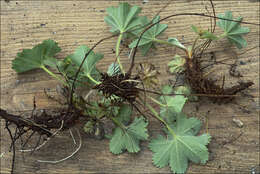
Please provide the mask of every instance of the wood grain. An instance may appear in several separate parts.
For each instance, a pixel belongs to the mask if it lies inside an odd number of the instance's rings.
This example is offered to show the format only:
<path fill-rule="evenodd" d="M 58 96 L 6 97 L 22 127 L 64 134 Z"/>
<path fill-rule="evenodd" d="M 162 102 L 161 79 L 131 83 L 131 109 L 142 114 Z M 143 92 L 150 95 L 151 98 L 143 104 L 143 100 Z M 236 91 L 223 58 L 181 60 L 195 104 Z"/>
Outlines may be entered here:
<path fill-rule="evenodd" d="M 31 111 L 33 99 L 35 95 L 38 109 L 47 109 L 60 107 L 58 103 L 47 99 L 43 92 L 44 88 L 49 89 L 50 93 L 56 95 L 55 87 L 58 83 L 40 70 L 17 75 L 11 68 L 11 62 L 22 49 L 30 48 L 46 39 L 52 39 L 58 42 L 62 50 L 58 57 L 63 58 L 74 51 L 76 47 L 85 44 L 92 47 L 99 39 L 110 35 L 109 28 L 104 21 L 105 9 L 110 6 L 115 6 L 119 3 L 115 1 L 12 1 L 8 3 L 1 1 L 1 63 L 0 68 L 1 76 L 1 108 L 6 109 L 11 112 L 24 111 Z M 212 139 L 209 146 L 210 154 L 210 161 L 205 165 L 191 164 L 187 173 L 250 173 L 253 168 L 259 165 L 259 71 L 259 26 L 243 25 L 249 27 L 251 31 L 246 37 L 248 48 L 257 47 L 241 55 L 246 49 L 240 50 L 229 46 L 227 41 L 219 41 L 212 45 L 208 52 L 214 51 L 217 59 L 224 59 L 234 56 L 230 51 L 237 52 L 237 58 L 243 63 L 239 63 L 238 70 L 245 76 L 239 79 L 227 77 L 226 86 L 236 84 L 238 80 L 251 80 L 256 84 L 246 91 L 251 97 L 242 96 L 237 98 L 234 102 L 224 105 L 213 104 L 206 99 L 202 99 L 195 103 L 190 103 L 185 106 L 185 111 L 188 115 L 197 117 L 205 123 L 205 115 L 208 117 L 208 126 Z M 158 169 L 152 165 L 152 155 L 147 146 L 148 142 L 142 143 L 142 151 L 137 154 L 126 153 L 116 156 L 109 152 L 108 140 L 96 140 L 87 136 L 81 131 L 83 145 L 79 152 L 70 159 L 56 165 L 37 163 L 37 159 L 53 160 L 62 158 L 75 150 L 68 132 L 62 133 L 41 149 L 33 154 L 24 154 L 17 152 L 15 173 L 66 173 L 70 174 L 95 173 L 170 173 L 169 167 Z M 161 38 L 176 37 L 185 45 L 190 45 L 196 36 L 190 29 L 191 24 L 205 28 L 210 27 L 210 19 L 193 16 L 173 18 L 164 22 L 169 26 L 165 33 Z M 214 1 L 217 14 L 223 13 L 227 10 L 231 10 L 235 16 L 243 16 L 245 21 L 259 23 L 259 2 L 243 0 L 225 1 Z M 161 83 L 167 82 L 171 77 L 166 72 L 167 62 L 172 59 L 176 49 L 158 45 L 157 50 L 151 51 L 146 58 L 137 53 L 137 62 L 147 61 L 155 64 L 157 69 L 161 68 Z M 161 18 L 175 13 L 192 12 L 201 12 L 206 13 L 205 6 L 210 10 L 210 4 L 206 1 L 176 1 L 172 0 L 168 6 L 160 13 Z M 1 153 L 6 152 L 1 159 L 1 173 L 10 173 L 11 159 L 12 154 L 8 150 L 10 142 L 7 132 L 4 128 L 2 119 L 1 124 Z M 104 71 L 110 63 L 114 61 L 115 56 L 112 51 L 115 47 L 116 38 L 103 42 L 94 51 L 103 53 L 106 57 L 97 66 Z M 142 14 L 152 17 L 170 1 L 151 1 L 147 3 L 140 1 L 128 1 L 135 5 L 142 6 Z M 152 138 L 160 131 L 160 125 L 152 119 L 149 126 Z M 229 72 L 226 66 L 220 65 L 213 74 L 218 77 Z M 122 64 L 127 68 L 129 64 L 127 53 L 129 50 L 125 48 L 122 53 Z M 239 118 L 244 124 L 244 128 L 239 128 L 232 122 L 233 118 Z M 242 133 L 238 140 L 232 141 Z M 221 33 L 220 28 L 215 33 Z M 205 124 L 202 132 L 206 131 Z"/>

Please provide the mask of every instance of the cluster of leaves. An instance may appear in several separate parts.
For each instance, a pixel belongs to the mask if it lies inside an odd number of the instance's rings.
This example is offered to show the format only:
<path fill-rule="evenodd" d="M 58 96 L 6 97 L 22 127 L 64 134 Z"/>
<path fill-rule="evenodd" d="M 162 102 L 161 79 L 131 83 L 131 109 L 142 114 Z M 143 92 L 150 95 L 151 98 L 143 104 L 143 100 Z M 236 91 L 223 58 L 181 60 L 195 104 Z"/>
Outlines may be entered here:
<path fill-rule="evenodd" d="M 204 164 L 208 159 L 208 151 L 206 147 L 210 140 L 210 134 L 204 134 L 197 136 L 201 127 L 201 122 L 197 119 L 193 117 L 188 118 L 182 111 L 185 104 L 189 98 L 185 96 L 191 93 L 189 87 L 183 86 L 174 89 L 167 85 L 162 87 L 162 94 L 158 100 L 150 97 L 151 101 L 157 103 L 160 107 L 159 113 L 147 103 L 148 108 L 157 119 L 165 125 L 164 129 L 165 135 L 159 135 L 155 138 L 150 139 L 149 147 L 153 153 L 153 161 L 154 165 L 161 168 L 169 165 L 173 173 L 184 173 L 188 165 L 188 161 Z M 140 141 L 148 140 L 148 133 L 147 129 L 148 121 L 144 116 L 137 116 L 132 112 L 132 108 L 129 103 L 125 102 L 120 105 L 114 106 L 111 104 L 113 100 L 117 100 L 118 96 L 113 96 L 109 99 L 99 93 L 101 100 L 84 103 L 80 105 L 77 103 L 86 116 L 87 121 L 84 127 L 85 132 L 90 133 L 95 131 L 95 127 L 99 124 L 103 118 L 109 118 L 115 125 L 113 134 L 106 137 L 110 137 L 110 151 L 115 154 L 119 154 L 125 151 L 132 153 L 140 151 Z M 138 39 L 144 28 L 149 25 L 153 25 L 150 29 L 145 32 L 140 41 L 138 47 L 144 55 L 157 44 L 164 44 L 177 47 L 182 50 L 191 58 L 192 52 L 196 44 L 191 47 L 184 46 L 178 39 L 171 37 L 165 41 L 157 38 L 169 27 L 165 24 L 160 24 L 160 16 L 156 16 L 151 20 L 144 16 L 139 16 L 141 8 L 137 6 L 131 6 L 127 3 L 120 3 L 118 7 L 111 7 L 107 8 L 108 16 L 105 17 L 105 22 L 111 27 L 110 31 L 118 34 L 118 40 L 116 44 L 116 51 L 117 63 L 112 63 L 108 68 L 107 74 L 111 76 L 125 72 L 120 62 L 119 53 L 120 44 L 122 39 L 127 38 L 133 39 L 128 48 L 136 47 Z M 81 64 L 86 55 L 91 49 L 84 45 L 77 48 L 74 53 L 61 60 L 54 57 L 61 50 L 53 40 L 46 40 L 31 49 L 24 49 L 12 62 L 12 67 L 16 72 L 21 73 L 38 68 L 42 69 L 58 80 L 71 90 L 72 83 Z M 209 31 L 192 26 L 192 30 L 199 35 L 197 39 L 202 39 L 217 40 L 221 38 L 226 37 L 239 48 L 246 46 L 246 42 L 241 35 L 248 33 L 249 29 L 241 26 L 238 22 L 229 21 L 233 18 L 231 12 L 226 12 L 225 15 L 219 15 L 220 18 L 230 19 L 228 21 L 223 19 L 217 22 L 218 26 L 224 30 L 224 34 L 217 36 Z M 96 67 L 96 63 L 104 58 L 102 54 L 91 51 L 83 65 L 76 80 L 76 89 L 81 86 L 87 86 L 88 90 L 92 90 L 95 85 L 100 84 L 100 72 Z M 186 59 L 179 55 L 175 55 L 173 60 L 168 63 L 170 72 L 175 73 L 180 73 L 185 71 L 185 67 Z M 157 72 L 149 66 L 145 65 L 146 73 L 143 73 L 141 79 L 146 86 L 151 86 L 158 83 Z M 81 96 L 76 96 L 75 102 L 83 100 Z M 55 73 L 53 73 L 58 71 L 62 78 Z M 173 93 L 177 94 L 174 96 L 167 95 Z M 239 16 L 238 21 L 243 20 Z"/>
<path fill-rule="evenodd" d="M 241 36 L 246 34 L 250 32 L 249 28 L 245 27 L 241 27 L 239 22 L 234 22 L 237 21 L 242 21 L 242 17 L 239 17 L 235 19 L 233 19 L 232 12 L 230 11 L 226 11 L 225 14 L 221 14 L 217 16 L 221 19 L 217 21 L 217 25 L 225 32 L 223 33 L 218 36 L 211 32 L 207 30 L 204 30 L 200 28 L 193 25 L 191 27 L 192 29 L 198 36 L 194 43 L 192 47 L 187 47 L 187 48 L 177 41 L 173 39 L 173 41 L 177 43 L 175 45 L 180 48 L 184 50 L 187 54 L 190 59 L 192 54 L 191 50 L 192 51 L 195 48 L 197 39 L 206 39 L 214 41 L 217 40 L 221 39 L 226 37 L 227 39 L 239 49 L 240 49 L 247 46 L 246 40 Z M 173 60 L 168 63 L 170 73 L 176 74 L 184 72 L 186 67 L 185 66 L 186 61 L 185 58 L 184 58 L 179 55 L 175 55 Z M 226 19 L 228 20 L 223 20 Z M 172 40 L 167 40 L 170 41 Z"/>

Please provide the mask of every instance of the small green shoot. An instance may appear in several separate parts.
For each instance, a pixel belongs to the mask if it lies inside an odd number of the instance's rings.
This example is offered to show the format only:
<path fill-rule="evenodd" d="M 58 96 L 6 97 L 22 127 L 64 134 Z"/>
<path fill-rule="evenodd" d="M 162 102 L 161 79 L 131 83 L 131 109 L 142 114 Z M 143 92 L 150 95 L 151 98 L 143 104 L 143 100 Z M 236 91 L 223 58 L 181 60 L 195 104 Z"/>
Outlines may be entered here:
<path fill-rule="evenodd" d="M 174 74 L 176 74 L 181 73 L 185 71 L 185 65 L 186 61 L 185 58 L 183 58 L 180 56 L 176 54 L 174 57 L 174 59 L 168 63 L 169 71 Z"/>
<path fill-rule="evenodd" d="M 167 42 L 168 42 L 169 45 L 175 46 L 185 51 L 188 49 L 176 38 L 169 38 Z"/>
<path fill-rule="evenodd" d="M 218 38 L 217 36 L 207 30 L 204 30 L 193 25 L 191 27 L 193 31 L 199 35 L 200 39 L 204 39 L 217 40 Z"/>

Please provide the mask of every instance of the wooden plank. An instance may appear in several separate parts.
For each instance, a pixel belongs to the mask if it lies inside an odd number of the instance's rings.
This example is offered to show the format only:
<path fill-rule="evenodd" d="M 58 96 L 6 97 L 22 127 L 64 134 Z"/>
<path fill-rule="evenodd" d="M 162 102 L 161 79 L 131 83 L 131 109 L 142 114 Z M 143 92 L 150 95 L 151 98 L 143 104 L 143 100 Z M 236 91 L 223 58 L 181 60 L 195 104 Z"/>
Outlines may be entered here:
<path fill-rule="evenodd" d="M 110 35 L 108 31 L 109 27 L 104 23 L 105 9 L 110 6 L 117 6 L 117 1 L 12 1 L 8 3 L 1 1 L 1 63 L 0 68 L 1 76 L 1 107 L 11 112 L 32 109 L 33 96 L 36 97 L 37 105 L 39 109 L 59 107 L 57 103 L 47 99 L 43 92 L 44 87 L 55 95 L 55 88 L 58 83 L 40 70 L 18 75 L 11 69 L 11 62 L 19 51 L 25 48 L 30 48 L 46 39 L 50 38 L 57 41 L 62 50 L 58 57 L 63 58 L 74 51 L 77 46 L 84 44 L 91 46 L 100 39 Z M 244 50 L 240 51 L 233 47 L 230 49 L 237 52 L 237 57 L 241 62 L 237 69 L 245 76 L 239 80 L 251 80 L 256 84 L 245 92 L 253 95 L 253 98 L 247 97 L 239 97 L 235 102 L 224 105 L 218 105 L 203 99 L 196 103 L 189 103 L 185 108 L 185 112 L 189 115 L 198 117 L 205 123 L 202 132 L 206 131 L 206 120 L 204 116 L 208 116 L 208 130 L 212 136 L 212 140 L 209 146 L 210 154 L 210 161 L 205 165 L 198 165 L 192 164 L 187 173 L 250 173 L 253 168 L 259 165 L 259 82 L 259 26 L 243 25 L 250 27 L 251 32 L 246 37 L 248 48 L 258 47 L 243 54 Z M 142 151 L 136 155 L 127 153 L 117 156 L 109 153 L 108 140 L 96 140 L 89 137 L 81 131 L 83 142 L 80 152 L 67 161 L 54 165 L 35 162 L 37 159 L 52 160 L 59 159 L 71 153 L 75 148 L 72 143 L 69 133 L 65 132 L 58 136 L 40 150 L 31 155 L 24 153 L 25 161 L 21 152 L 17 152 L 16 165 L 15 169 L 16 173 L 136 173 L 170 173 L 169 167 L 158 169 L 152 165 L 152 155 L 147 146 L 148 142 L 142 143 Z M 165 33 L 161 38 L 176 37 L 186 45 L 191 44 L 195 37 L 190 28 L 191 23 L 206 28 L 210 26 L 209 19 L 198 17 L 189 17 L 178 17 L 171 20 L 165 21 L 169 26 Z M 242 15 L 245 21 L 259 23 L 259 2 L 242 0 L 238 1 L 214 1 L 217 13 L 223 13 L 227 10 L 231 10 L 235 16 Z M 137 53 L 137 62 L 148 61 L 155 64 L 157 68 L 161 70 L 161 82 L 166 83 L 171 77 L 165 71 L 167 63 L 175 55 L 176 49 L 164 46 L 158 46 L 157 50 L 151 51 L 146 59 Z M 205 12 L 205 6 L 210 9 L 208 1 L 172 1 L 160 14 L 162 18 L 174 13 L 191 12 Z M 11 154 L 8 150 L 10 141 L 2 119 L 1 126 L 1 153 L 6 152 L 1 160 L 1 173 L 10 173 Z M 115 46 L 116 37 L 99 45 L 95 51 L 104 53 L 105 59 L 97 65 L 101 70 L 106 70 L 108 64 L 114 61 L 114 55 L 113 50 Z M 151 17 L 164 7 L 168 1 L 150 1 L 145 4 L 141 1 L 131 1 L 131 4 L 138 5 L 143 8 L 142 14 Z M 218 60 L 233 57 L 226 41 L 217 41 L 208 51 L 214 51 Z M 155 136 L 160 130 L 160 125 L 152 118 L 150 126 L 151 136 Z M 219 77 L 223 74 L 228 74 L 228 68 L 221 65 L 217 67 L 214 75 Z M 127 54 L 129 50 L 125 48 L 122 54 L 123 66 L 128 67 L 129 62 Z M 232 122 L 233 118 L 239 118 L 244 124 L 244 128 L 239 128 Z M 226 86 L 237 84 L 237 78 L 227 77 Z M 221 33 L 220 28 L 215 33 Z M 78 125 L 80 131 L 83 125 Z"/>

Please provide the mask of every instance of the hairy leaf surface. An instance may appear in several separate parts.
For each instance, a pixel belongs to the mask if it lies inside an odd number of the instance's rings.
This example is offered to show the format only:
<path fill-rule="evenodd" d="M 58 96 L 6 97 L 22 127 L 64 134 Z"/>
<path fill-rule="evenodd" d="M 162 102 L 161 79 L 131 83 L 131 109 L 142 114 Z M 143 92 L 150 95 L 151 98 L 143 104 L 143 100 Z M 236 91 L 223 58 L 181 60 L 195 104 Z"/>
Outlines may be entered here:
<path fill-rule="evenodd" d="M 126 150 L 129 152 L 134 153 L 138 152 L 140 149 L 139 144 L 141 139 L 142 140 L 147 140 L 148 137 L 147 128 L 146 128 L 148 124 L 143 117 L 136 117 L 133 122 L 129 125 L 128 124 L 130 120 L 130 115 L 132 114 L 130 106 L 126 105 L 125 104 L 122 108 L 121 106 L 117 119 L 122 125 L 125 125 L 122 127 L 116 127 L 113 132 L 113 135 L 110 141 L 110 151 L 115 154 L 119 154 Z"/>
<path fill-rule="evenodd" d="M 223 30 L 225 31 L 224 36 L 226 36 L 230 42 L 236 45 L 236 47 L 240 49 L 247 46 L 247 42 L 246 41 L 242 36 L 250 32 L 249 28 L 245 27 L 241 27 L 239 22 L 224 20 L 225 19 L 241 21 L 242 21 L 242 17 L 239 17 L 235 19 L 233 19 L 233 16 L 231 11 L 226 11 L 225 14 L 219 14 L 218 17 L 223 18 L 225 18 L 223 19 L 219 19 L 221 20 L 217 21 L 217 25 Z"/>
<path fill-rule="evenodd" d="M 42 43 L 35 46 L 31 49 L 25 49 L 21 52 L 17 54 L 16 58 L 12 61 L 12 67 L 16 72 L 20 73 L 28 71 L 33 69 L 40 68 L 41 68 L 49 64 L 46 62 L 47 63 L 43 62 L 46 61 L 48 59 L 53 59 L 54 55 L 61 51 L 60 47 L 58 47 L 58 45 L 55 41 L 51 40 L 46 40 L 42 42 Z"/>
<path fill-rule="evenodd" d="M 175 55 L 173 59 L 173 60 L 168 63 L 169 71 L 172 73 L 181 73 L 185 70 L 185 66 L 184 66 L 186 62 L 185 58 L 180 57 L 182 56 L 176 55 Z"/>
<path fill-rule="evenodd" d="M 82 68 L 83 73 L 88 77 L 90 78 L 92 77 L 97 78 L 99 74 L 96 68 L 96 63 L 103 58 L 103 54 L 95 53 L 92 50 L 84 62 Z M 84 45 L 78 47 L 73 54 L 70 55 L 66 58 L 70 59 L 78 68 L 80 66 L 86 54 L 86 53 L 91 49 Z"/>
<path fill-rule="evenodd" d="M 111 30 L 110 31 L 114 33 L 114 32 L 123 33 L 128 31 L 132 31 L 137 28 L 141 24 L 139 19 L 138 14 L 140 13 L 141 9 L 140 7 L 136 6 L 131 7 L 127 2 L 122 2 L 124 3 L 119 3 L 119 6 L 117 7 L 110 7 L 106 9 L 108 16 L 104 17 L 106 18 L 104 19 L 107 24 L 111 26 Z"/>
<path fill-rule="evenodd" d="M 150 49 L 150 48 L 154 47 L 158 36 L 167 29 L 168 25 L 166 24 L 161 24 L 156 22 L 160 21 L 160 16 L 156 16 L 152 21 L 151 23 L 153 24 L 156 23 L 157 24 L 152 27 L 144 33 L 140 41 L 138 46 L 139 46 L 144 56 Z M 142 18 L 142 22 L 143 26 L 144 26 L 150 23 L 150 22 L 147 17 L 143 17 L 145 18 Z M 134 48 L 136 45 L 138 41 L 138 39 L 135 39 L 129 46 L 130 48 Z M 139 29 L 141 30 L 137 30 L 133 33 L 138 37 L 143 30 L 144 29 Z"/>
<path fill-rule="evenodd" d="M 205 134 L 198 136 L 194 136 L 199 132 L 201 125 L 200 121 L 194 118 L 187 118 L 182 114 L 177 117 L 177 122 L 170 126 L 175 133 L 173 136 L 170 132 L 166 131 L 167 135 L 168 135 L 166 139 L 163 135 L 159 135 L 156 139 L 152 139 L 148 147 L 154 152 L 153 157 L 153 161 L 154 165 L 160 168 L 170 165 L 171 169 L 174 173 L 185 173 L 188 166 L 188 161 L 191 161 L 195 163 L 206 163 L 209 154 L 206 146 L 210 140 L 210 135 Z"/>

